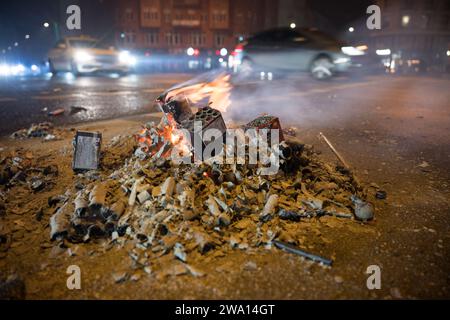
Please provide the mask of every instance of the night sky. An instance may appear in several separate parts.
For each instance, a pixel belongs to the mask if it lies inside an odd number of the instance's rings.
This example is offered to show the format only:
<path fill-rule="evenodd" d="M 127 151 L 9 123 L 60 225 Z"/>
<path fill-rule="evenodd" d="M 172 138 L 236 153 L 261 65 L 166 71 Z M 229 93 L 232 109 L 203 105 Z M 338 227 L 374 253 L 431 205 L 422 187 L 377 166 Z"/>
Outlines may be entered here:
<path fill-rule="evenodd" d="M 2 50 L 12 46 L 14 52 L 31 59 L 37 56 L 44 56 L 49 47 L 53 45 L 55 41 L 54 30 L 43 28 L 43 21 L 58 21 L 61 15 L 60 0 L 1 0 L 0 5 L 0 60 Z M 337 28 L 345 28 L 348 24 L 364 15 L 366 8 L 373 2 L 364 0 L 327 1 L 310 0 L 310 6 L 328 20 Z M 82 10 L 82 22 L 86 33 L 98 37 L 111 36 L 113 32 L 112 13 L 108 8 L 107 4 L 113 0 L 75 0 L 68 3 L 71 4 L 80 3 Z M 25 41 L 25 34 L 30 34 L 32 39 Z M 19 47 L 14 47 L 14 42 L 19 42 Z"/>
<path fill-rule="evenodd" d="M 82 10 L 82 18 L 83 32 L 96 37 L 112 36 L 114 30 L 112 22 L 113 16 L 109 7 L 104 3 L 111 3 L 113 0 L 18 0 L 12 1 L 2 0 L 0 3 L 0 59 L 1 59 L 2 50 L 12 46 L 14 54 L 10 54 L 10 56 L 20 56 L 27 61 L 45 57 L 48 50 L 57 41 L 53 27 L 47 29 L 42 26 L 44 22 L 60 21 L 63 14 L 63 9 L 70 4 L 79 4 Z M 25 41 L 25 34 L 29 34 L 31 38 Z M 19 42 L 19 47 L 14 47 L 14 42 Z M 60 3 L 68 3 L 60 7 Z"/>
<path fill-rule="evenodd" d="M 328 19 L 337 29 L 344 28 L 348 25 L 366 15 L 366 10 L 368 6 L 376 2 L 372 0 L 337 0 L 333 1 L 315 0 L 309 0 L 310 6 L 315 10 Z"/>

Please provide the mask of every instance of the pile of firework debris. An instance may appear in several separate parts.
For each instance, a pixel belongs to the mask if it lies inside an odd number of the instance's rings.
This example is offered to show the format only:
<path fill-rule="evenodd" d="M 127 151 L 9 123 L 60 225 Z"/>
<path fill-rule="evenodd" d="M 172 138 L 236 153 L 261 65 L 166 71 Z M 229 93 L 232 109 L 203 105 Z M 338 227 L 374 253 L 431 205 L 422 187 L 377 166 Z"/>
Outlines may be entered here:
<path fill-rule="evenodd" d="M 24 151 L 20 149 L 19 150 L 11 152 L 7 154 L 0 154 L 0 191 L 5 191 L 16 185 L 25 186 L 31 192 L 38 192 L 47 189 L 51 189 L 54 177 L 58 175 L 58 169 L 56 165 L 39 166 L 36 162 L 33 153 L 30 151 Z"/>
<path fill-rule="evenodd" d="M 63 239 L 77 243 L 103 238 L 110 238 L 112 243 L 129 248 L 134 267 L 141 267 L 148 273 L 152 272 L 152 265 L 162 256 L 170 255 L 183 266 L 177 271 L 196 274 L 190 263 L 199 259 L 209 252 L 229 250 L 245 250 L 262 246 L 270 249 L 273 245 L 326 264 L 330 261 L 304 252 L 292 246 L 300 244 L 294 233 L 300 226 L 299 222 L 330 215 L 338 219 L 353 219 L 356 210 L 364 203 L 360 186 L 348 171 L 321 161 L 310 146 L 287 139 L 280 133 L 280 142 L 276 149 L 271 144 L 266 151 L 280 155 L 280 169 L 273 175 L 262 175 L 258 165 L 238 162 L 230 163 L 217 162 L 217 155 L 196 164 L 176 163 L 167 155 L 175 148 L 187 149 L 191 154 L 196 152 L 186 139 L 176 135 L 177 130 L 184 129 L 193 136 L 198 135 L 193 126 L 193 121 L 201 121 L 204 128 L 212 127 L 222 132 L 227 129 L 219 111 L 209 107 L 201 108 L 195 115 L 184 101 L 166 101 L 162 99 L 160 103 L 165 115 L 160 124 L 148 123 L 138 135 L 136 152 L 124 161 L 123 166 L 109 175 L 73 189 L 73 195 L 62 203 L 50 220 L 52 240 Z M 243 129 L 282 129 L 277 117 L 264 116 L 247 124 Z M 207 147 L 205 142 L 202 149 Z"/>

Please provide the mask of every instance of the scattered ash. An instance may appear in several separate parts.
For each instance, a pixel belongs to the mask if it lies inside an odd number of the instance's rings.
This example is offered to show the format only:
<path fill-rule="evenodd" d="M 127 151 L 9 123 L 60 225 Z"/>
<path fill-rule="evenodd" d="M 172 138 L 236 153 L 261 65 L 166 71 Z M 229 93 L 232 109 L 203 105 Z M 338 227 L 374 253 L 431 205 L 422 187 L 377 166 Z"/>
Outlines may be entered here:
<path fill-rule="evenodd" d="M 49 189 L 53 184 L 53 180 L 59 173 L 57 165 L 44 165 L 45 161 L 42 159 L 37 160 L 31 151 L 26 151 L 19 149 L 3 155 L 0 155 L 0 191 L 5 194 L 14 186 L 20 186 L 25 188 L 34 193 L 39 192 L 45 189 Z"/>
<path fill-rule="evenodd" d="M 10 138 L 15 139 L 41 138 L 45 141 L 49 141 L 53 140 L 60 139 L 64 133 L 64 130 L 62 129 L 55 128 L 52 123 L 48 122 L 45 122 L 37 124 L 33 124 L 27 129 L 21 129 L 11 134 Z"/>

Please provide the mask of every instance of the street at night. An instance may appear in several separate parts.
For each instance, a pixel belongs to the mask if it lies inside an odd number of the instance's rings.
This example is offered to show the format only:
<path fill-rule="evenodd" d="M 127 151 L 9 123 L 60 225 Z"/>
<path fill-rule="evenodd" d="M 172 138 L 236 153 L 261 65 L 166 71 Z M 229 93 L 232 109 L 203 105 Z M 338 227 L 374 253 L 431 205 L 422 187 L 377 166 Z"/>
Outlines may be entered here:
<path fill-rule="evenodd" d="M 65 0 L 43 2 L 39 17 L 31 18 L 15 4 L 6 4 L 0 24 L 0 151 L 0 300 L 176 300 L 162 306 L 163 319 L 194 315 L 213 319 L 215 313 L 234 315 L 253 315 L 263 319 L 302 307 L 301 300 L 449 300 L 450 294 L 450 28 L 445 24 L 450 8 L 444 1 L 436 1 L 436 8 L 415 0 L 413 6 L 400 1 L 350 1 L 341 8 L 318 1 L 263 0 L 257 10 L 254 1 L 179 0 L 171 2 L 134 0 L 78 1 L 69 7 Z M 228 310 L 231 301 L 255 300 L 255 309 Z M 18 18 L 31 19 L 18 29 L 4 11 Z"/>
<path fill-rule="evenodd" d="M 3 121 L 0 134 L 7 134 L 35 123 L 51 120 L 59 124 L 65 124 L 111 118 L 139 113 L 144 113 L 149 111 L 156 96 L 170 87 L 182 81 L 189 79 L 190 75 L 180 74 L 162 74 L 160 75 L 146 75 L 142 76 L 134 75 L 117 79 L 109 77 L 89 77 L 75 78 L 65 75 L 53 78 L 27 78 L 14 81 L 3 81 L 0 90 L 0 100 L 2 104 L 1 114 Z M 58 117 L 49 117 L 47 113 L 63 107 L 67 111 L 66 116 Z M 81 107 L 87 109 L 85 111 L 70 115 L 70 107 Z"/>
<path fill-rule="evenodd" d="M 328 136 L 355 170 L 356 175 L 366 184 L 374 184 L 387 192 L 387 200 L 374 200 L 377 207 L 376 221 L 362 229 L 356 222 L 339 224 L 323 217 L 305 244 L 327 255 L 337 257 L 332 270 L 325 270 L 284 254 L 255 254 L 234 253 L 233 259 L 218 259 L 218 264 L 207 268 L 208 277 L 204 279 L 168 279 L 164 286 L 154 279 L 141 279 L 138 284 L 131 283 L 111 288 L 111 276 L 100 271 L 104 262 L 116 266 L 123 257 L 108 253 L 98 253 L 99 259 L 86 258 L 83 263 L 95 272 L 85 274 L 96 284 L 80 295 L 77 291 L 69 296 L 75 298 L 147 298 L 146 290 L 130 290 L 135 286 L 151 288 L 152 298 L 159 299 L 212 298 L 251 299 L 358 298 L 416 298 L 427 297 L 442 298 L 448 296 L 448 270 L 447 249 L 449 245 L 449 178 L 450 156 L 447 149 L 450 143 L 449 80 L 423 77 L 399 77 L 373 76 L 355 81 L 342 77 L 330 83 L 310 82 L 307 77 L 290 77 L 276 81 L 236 81 L 232 94 L 233 103 L 239 111 L 236 120 L 244 122 L 265 112 L 269 112 L 274 104 L 278 105 L 277 112 L 284 126 L 295 126 L 298 130 L 296 136 L 306 143 L 314 145 L 331 163 L 335 162 L 333 155 L 318 137 L 320 131 Z M 65 89 L 65 80 L 39 89 L 49 92 L 45 100 L 29 100 L 29 112 L 35 112 L 38 120 L 48 120 L 48 116 L 40 111 L 44 107 L 92 106 L 95 100 L 97 109 L 91 110 L 93 117 L 111 118 L 131 112 L 135 114 L 116 120 L 69 125 L 79 128 L 100 128 L 107 140 L 119 134 L 134 134 L 142 123 L 161 116 L 151 105 L 157 94 L 149 92 L 155 85 L 162 92 L 178 79 L 187 80 L 187 74 L 186 75 L 152 76 L 102 81 L 95 78 L 77 79 L 81 86 Z M 64 273 L 50 281 L 46 278 L 67 258 L 47 261 L 47 256 L 33 257 L 31 266 L 24 259 L 21 268 L 32 276 L 30 298 L 65 298 L 65 290 L 51 290 L 64 282 Z M 31 150 L 36 157 L 46 158 L 61 148 L 67 148 L 69 141 L 49 142 L 19 141 L 23 147 Z M 373 264 L 382 264 L 385 276 L 383 284 L 386 289 L 370 293 L 365 287 L 366 267 Z M 109 90 L 118 87 L 128 92 L 136 106 L 122 105 L 113 107 L 126 99 Z M 84 80 L 95 84 L 95 96 L 91 97 L 81 84 Z M 17 250 L 32 253 L 30 234 Z M 16 148 L 17 142 L 4 138 L 2 144 L 5 151 Z M 257 264 L 254 271 L 240 272 L 248 259 Z M 76 122 L 68 113 L 57 118 L 62 124 Z M 223 279 L 220 267 L 225 268 L 229 278 Z M 18 97 L 16 101 L 9 101 L 13 106 L 26 99 Z M 249 285 L 258 279 L 258 291 Z M 70 167 L 70 159 L 61 165 Z M 12 248 L 11 260 L 17 259 Z M 3 117 L 8 118 L 8 110 L 4 110 Z M 46 265 L 45 271 L 40 269 L 41 263 Z M 262 91 L 268 93 L 263 97 L 258 95 Z M 62 88 L 56 93 L 52 92 L 54 88 Z M 235 111 L 233 106 L 229 112 L 233 115 Z M 265 278 L 267 273 L 271 274 L 270 279 Z"/>

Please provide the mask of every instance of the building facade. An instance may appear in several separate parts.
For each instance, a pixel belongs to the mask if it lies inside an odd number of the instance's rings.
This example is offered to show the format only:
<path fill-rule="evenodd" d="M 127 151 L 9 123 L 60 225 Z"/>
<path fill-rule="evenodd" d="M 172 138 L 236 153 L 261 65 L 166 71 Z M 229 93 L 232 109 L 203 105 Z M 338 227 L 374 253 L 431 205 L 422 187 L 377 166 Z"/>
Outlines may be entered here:
<path fill-rule="evenodd" d="M 222 48 L 233 49 L 239 40 L 255 32 L 266 28 L 275 27 L 277 23 L 278 1 L 268 0 L 117 0 L 115 4 L 116 10 L 116 44 L 120 47 L 140 50 L 161 51 L 172 53 L 181 53 L 190 47 L 198 49 L 218 50 Z"/>
<path fill-rule="evenodd" d="M 420 59 L 429 66 L 436 65 L 445 66 L 448 62 L 448 56 L 450 48 L 450 1 L 446 0 L 380 0 L 376 2 L 381 8 L 382 27 L 381 30 L 374 30 L 369 32 L 368 38 L 370 47 L 377 49 L 389 49 L 393 54 L 397 55 L 403 59 Z"/>

